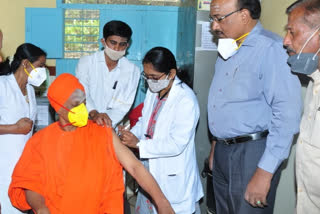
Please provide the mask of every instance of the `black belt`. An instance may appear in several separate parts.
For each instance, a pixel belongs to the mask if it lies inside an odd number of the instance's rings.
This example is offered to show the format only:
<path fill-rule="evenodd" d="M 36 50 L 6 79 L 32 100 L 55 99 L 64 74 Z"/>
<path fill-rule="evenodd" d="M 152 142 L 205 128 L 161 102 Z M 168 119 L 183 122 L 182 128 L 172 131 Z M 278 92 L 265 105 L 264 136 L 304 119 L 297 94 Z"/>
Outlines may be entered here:
<path fill-rule="evenodd" d="M 265 131 L 248 134 L 240 136 L 238 136 L 230 138 L 221 138 L 213 137 L 213 141 L 214 140 L 217 142 L 223 143 L 227 145 L 235 144 L 240 143 L 242 143 L 250 141 L 257 140 L 267 137 L 268 133 L 269 133 L 268 130 L 265 130 Z"/>

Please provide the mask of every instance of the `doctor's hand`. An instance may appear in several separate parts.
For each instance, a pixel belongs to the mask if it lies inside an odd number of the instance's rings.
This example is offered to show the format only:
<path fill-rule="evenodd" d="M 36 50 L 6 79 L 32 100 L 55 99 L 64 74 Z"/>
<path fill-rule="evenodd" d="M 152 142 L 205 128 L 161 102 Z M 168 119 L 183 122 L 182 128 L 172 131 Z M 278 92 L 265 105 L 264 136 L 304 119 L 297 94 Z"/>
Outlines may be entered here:
<path fill-rule="evenodd" d="M 102 126 L 106 125 L 108 127 L 112 127 L 112 121 L 109 116 L 105 113 L 99 113 L 99 112 L 95 110 L 91 110 L 93 111 L 90 111 L 89 115 L 92 120 L 99 125 Z"/>
<path fill-rule="evenodd" d="M 19 120 L 14 124 L 15 128 L 14 134 L 25 134 L 25 135 L 29 133 L 32 129 L 33 125 L 33 121 L 28 118 L 22 118 Z"/>
<path fill-rule="evenodd" d="M 268 205 L 266 199 L 269 191 L 272 178 L 273 174 L 266 171 L 260 168 L 257 168 L 254 174 L 248 184 L 247 187 L 245 194 L 245 199 L 251 206 L 256 207 L 260 207 L 262 208 Z"/>
<path fill-rule="evenodd" d="M 121 132 L 120 138 L 123 144 L 131 148 L 138 148 L 137 145 L 137 144 L 139 141 L 139 139 L 133 134 L 129 131 L 124 129 L 122 129 Z"/>

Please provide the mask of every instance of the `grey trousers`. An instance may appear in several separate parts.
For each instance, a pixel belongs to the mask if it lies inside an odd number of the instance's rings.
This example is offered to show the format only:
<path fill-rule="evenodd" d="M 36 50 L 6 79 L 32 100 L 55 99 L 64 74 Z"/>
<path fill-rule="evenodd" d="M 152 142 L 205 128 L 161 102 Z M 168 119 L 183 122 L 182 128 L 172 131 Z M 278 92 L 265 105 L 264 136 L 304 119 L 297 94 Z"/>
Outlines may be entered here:
<path fill-rule="evenodd" d="M 262 208 L 255 208 L 245 201 L 244 196 L 247 185 L 254 173 L 257 167 L 258 163 L 264 152 L 266 144 L 266 138 L 259 140 L 230 145 L 226 145 L 222 143 L 216 143 L 214 154 L 213 169 L 213 186 L 215 194 L 216 206 L 216 214 L 272 214 L 273 212 L 276 190 L 280 176 L 280 170 L 277 170 L 274 174 L 271 184 L 270 190 L 267 197 L 268 207 Z"/>

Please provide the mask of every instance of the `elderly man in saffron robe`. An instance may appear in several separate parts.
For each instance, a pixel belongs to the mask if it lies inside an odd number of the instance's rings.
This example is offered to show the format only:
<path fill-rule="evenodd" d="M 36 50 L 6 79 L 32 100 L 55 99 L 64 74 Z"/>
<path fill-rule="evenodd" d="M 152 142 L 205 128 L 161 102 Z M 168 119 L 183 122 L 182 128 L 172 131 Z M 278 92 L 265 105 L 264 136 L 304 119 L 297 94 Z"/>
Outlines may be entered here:
<path fill-rule="evenodd" d="M 123 193 L 124 189 L 122 171 L 122 165 L 153 198 L 160 213 L 166 214 L 174 213 L 169 203 L 153 178 L 131 152 L 124 146 L 111 128 L 100 126 L 88 119 L 88 114 L 85 104 L 85 95 L 84 88 L 80 83 L 77 78 L 69 74 L 61 74 L 50 86 L 48 92 L 48 99 L 59 116 L 59 121 L 52 124 L 35 134 L 27 143 L 21 157 L 16 166 L 12 176 L 12 182 L 9 189 L 9 194 L 12 204 L 20 210 L 27 210 L 31 209 L 38 214 L 69 214 L 73 213 L 96 214 L 123 214 Z"/>

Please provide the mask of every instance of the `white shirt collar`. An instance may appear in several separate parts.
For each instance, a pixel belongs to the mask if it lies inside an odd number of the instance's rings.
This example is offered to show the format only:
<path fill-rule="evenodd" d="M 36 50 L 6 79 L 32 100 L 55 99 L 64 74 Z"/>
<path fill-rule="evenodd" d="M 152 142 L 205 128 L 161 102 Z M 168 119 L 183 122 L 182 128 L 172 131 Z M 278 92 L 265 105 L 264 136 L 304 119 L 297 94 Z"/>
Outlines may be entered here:
<path fill-rule="evenodd" d="M 316 71 L 309 75 L 308 76 L 312 78 L 314 82 L 320 82 L 320 73 L 318 68 Z"/>
<path fill-rule="evenodd" d="M 105 54 L 103 50 L 98 52 L 98 57 L 97 57 L 99 62 L 104 63 L 106 66 L 107 67 L 105 59 Z M 124 56 L 122 57 L 118 60 L 117 66 L 111 71 L 114 71 L 121 68 L 121 63 L 122 65 L 121 61 L 123 60 Z"/>

